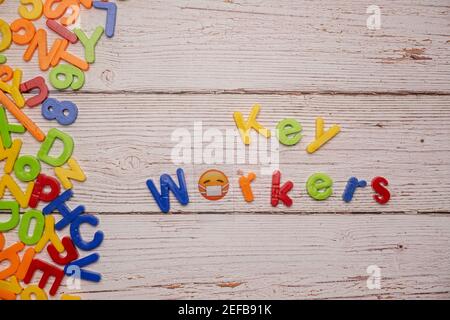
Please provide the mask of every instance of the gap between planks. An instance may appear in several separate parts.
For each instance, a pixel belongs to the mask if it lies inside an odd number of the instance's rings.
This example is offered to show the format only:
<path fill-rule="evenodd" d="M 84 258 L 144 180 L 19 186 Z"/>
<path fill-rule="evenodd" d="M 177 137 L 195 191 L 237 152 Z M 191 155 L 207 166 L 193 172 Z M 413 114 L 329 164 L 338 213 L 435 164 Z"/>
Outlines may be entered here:
<path fill-rule="evenodd" d="M 123 94 L 136 95 L 267 95 L 290 96 L 298 96 L 319 95 L 332 96 L 336 95 L 349 96 L 373 96 L 377 95 L 382 96 L 406 96 L 411 95 L 434 96 L 449 96 L 450 92 L 444 91 L 324 91 L 320 90 L 314 91 L 305 91 L 275 90 L 247 90 L 243 89 L 229 90 L 196 90 L 192 91 L 188 90 L 162 91 L 143 91 L 121 90 L 109 91 L 97 90 L 93 91 L 89 90 L 73 91 L 64 92 L 69 95 L 74 94 L 98 94 L 119 95 Z M 60 93 L 58 90 L 49 90 L 50 95 Z"/>
<path fill-rule="evenodd" d="M 409 211 L 385 211 L 378 213 L 369 211 L 365 212 L 336 212 L 336 213 L 312 211 L 308 212 L 303 211 L 299 212 L 285 211 L 287 212 L 279 211 L 275 212 L 263 211 L 239 212 L 222 212 L 200 211 L 194 211 L 172 212 L 166 214 L 155 212 L 116 212 L 118 213 L 110 212 L 94 212 L 90 209 L 90 213 L 98 215 L 107 216 L 129 215 L 140 216 L 162 217 L 169 216 L 202 216 L 213 215 L 236 216 L 245 216 L 250 214 L 254 215 L 269 216 L 299 216 L 330 215 L 334 217 L 345 216 L 365 216 L 374 215 L 390 217 L 406 216 L 410 216 L 413 214 Z M 416 215 L 431 217 L 443 217 L 450 216 L 450 211 L 418 211 L 412 215 L 418 216 Z"/>

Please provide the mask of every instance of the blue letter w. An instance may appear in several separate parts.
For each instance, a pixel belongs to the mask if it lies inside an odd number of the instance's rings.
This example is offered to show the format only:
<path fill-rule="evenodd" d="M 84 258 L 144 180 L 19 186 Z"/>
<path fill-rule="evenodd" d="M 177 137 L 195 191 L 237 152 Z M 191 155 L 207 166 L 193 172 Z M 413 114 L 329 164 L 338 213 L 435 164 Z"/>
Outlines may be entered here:
<path fill-rule="evenodd" d="M 170 208 L 169 189 L 173 193 L 177 200 L 183 205 L 187 205 L 189 202 L 189 198 L 183 169 L 177 169 L 177 175 L 179 184 L 179 188 L 170 175 L 166 174 L 161 175 L 160 180 L 161 192 L 160 194 L 152 179 L 147 180 L 147 185 L 162 212 L 167 213 L 169 212 Z"/>

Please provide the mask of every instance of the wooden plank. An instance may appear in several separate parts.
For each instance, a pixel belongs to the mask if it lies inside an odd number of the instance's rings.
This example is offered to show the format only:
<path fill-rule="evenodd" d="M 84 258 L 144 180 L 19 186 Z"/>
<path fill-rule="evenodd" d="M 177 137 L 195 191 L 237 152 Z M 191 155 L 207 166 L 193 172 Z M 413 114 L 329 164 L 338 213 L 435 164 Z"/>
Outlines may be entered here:
<path fill-rule="evenodd" d="M 105 231 L 107 240 L 100 249 L 101 261 L 90 269 L 102 271 L 104 279 L 99 285 L 82 282 L 80 293 L 84 299 L 239 299 L 309 299 L 313 298 L 414 299 L 450 299 L 450 216 L 359 216 L 337 215 L 295 216 L 266 216 L 256 215 L 234 216 L 220 215 L 154 216 L 106 215 L 101 217 L 101 229 Z M 369 290 L 366 285 L 368 277 L 366 270 L 369 265 L 376 265 L 381 268 L 381 290 Z"/>
<path fill-rule="evenodd" d="M 316 1 L 276 0 L 271 1 L 175 0 L 154 1 L 134 0 L 132 4 L 119 1 L 117 33 L 113 39 L 103 38 L 97 47 L 97 60 L 88 73 L 84 91 L 125 92 L 255 92 L 259 93 L 290 92 L 398 93 L 413 92 L 448 94 L 450 78 L 449 43 L 450 27 L 448 23 L 449 7 L 447 1 L 394 1 L 381 0 L 376 3 L 382 10 L 381 30 L 367 30 L 367 7 L 374 3 L 363 0 L 336 2 L 324 0 Z M 29 78 L 38 73 L 36 59 L 27 65 L 22 61 L 23 47 L 13 46 L 6 54 L 12 65 L 26 68 L 25 77 Z M 82 9 L 81 27 L 91 32 L 95 26 L 104 24 L 104 13 L 93 9 L 89 12 Z M 17 18 L 17 2 L 7 1 L 0 7 L 2 19 L 11 22 Z M 83 55 L 82 45 L 78 43 L 70 48 L 71 52 Z"/>
<path fill-rule="evenodd" d="M 382 11 L 382 30 L 367 31 L 365 11 L 370 2 L 355 0 L 338 3 L 322 0 L 312 2 L 287 0 L 257 2 L 246 0 L 233 1 L 179 0 L 154 1 L 134 0 L 132 4 L 120 1 L 117 33 L 114 39 L 102 39 L 97 48 L 97 60 L 87 75 L 87 82 L 81 94 L 53 94 L 55 98 L 73 100 L 81 110 L 76 124 L 61 129 L 74 136 L 76 147 L 75 156 L 89 177 L 85 184 L 75 183 L 75 196 L 70 205 L 84 204 L 91 213 L 102 214 L 100 227 L 107 236 L 100 250 L 101 262 L 91 268 L 102 273 L 105 279 L 99 284 L 82 283 L 80 293 L 84 299 L 142 298 L 254 298 L 287 299 L 310 298 L 450 298 L 449 180 L 450 80 L 448 5 L 447 1 L 378 1 Z M 247 115 L 254 102 L 263 105 L 259 120 L 272 129 L 285 117 L 296 118 L 303 126 L 304 139 L 297 147 L 281 148 L 281 168 L 284 178 L 294 181 L 294 207 L 273 209 L 269 204 L 270 176 L 261 174 L 258 164 L 175 164 L 170 156 L 176 143 L 170 139 L 174 128 L 184 128 L 192 132 L 195 122 L 222 131 L 234 128 L 232 113 L 238 110 Z M 188 179 L 191 202 L 186 208 L 172 201 L 173 213 L 205 213 L 201 215 L 155 215 L 159 212 L 144 182 L 166 172 L 173 174 L 180 165 L 185 169 Z M 371 189 L 359 190 L 352 204 L 344 204 L 340 198 L 348 178 L 354 176 L 370 180 L 376 174 L 389 178 L 392 200 L 386 207 L 373 202 Z M 196 190 L 197 179 L 203 171 L 213 167 L 223 170 L 231 179 L 231 193 L 219 204 L 205 201 Z M 328 124 L 340 123 L 344 131 L 317 154 L 309 155 L 303 150 L 314 135 L 314 118 L 323 115 Z M 329 173 L 335 182 L 335 195 L 325 203 L 315 202 L 306 195 L 305 184 L 307 177 L 318 171 Z M 238 170 L 258 172 L 253 188 L 258 200 L 249 205 L 244 202 L 237 184 Z M 30 64 L 22 61 L 23 47 L 14 46 L 6 53 L 10 65 L 23 68 L 27 79 L 41 73 L 36 67 L 36 58 Z M 105 22 L 104 12 L 82 10 L 81 28 L 89 31 Z M 382 272 L 381 290 L 368 290 L 366 267 L 378 265 Z M 17 18 L 17 2 L 7 1 L 0 6 L 0 17 L 10 22 Z M 46 131 L 56 123 L 43 120 L 38 108 L 25 111 Z M 39 144 L 25 134 L 23 154 L 36 154 Z M 82 57 L 82 47 L 78 43 L 69 50 Z M 93 230 L 87 227 L 83 234 L 88 240 Z M 53 174 L 48 166 L 43 166 L 45 174 Z M 426 95 L 401 95 L 406 93 L 421 93 Z"/>
<path fill-rule="evenodd" d="M 271 213 L 314 213 L 318 212 L 339 213 L 448 213 L 450 205 L 450 174 L 449 170 L 450 148 L 447 137 L 450 133 L 450 98 L 446 96 L 399 96 L 309 95 L 305 96 L 263 95 L 166 95 L 88 94 L 72 95 L 62 94 L 53 96 L 59 99 L 71 99 L 80 108 L 79 117 L 74 125 L 59 128 L 72 135 L 76 145 L 74 155 L 88 175 L 88 180 L 82 184 L 75 182 L 75 204 L 85 204 L 92 213 L 160 213 L 144 182 L 150 178 L 158 180 L 162 173 L 175 174 L 176 168 L 185 168 L 191 201 L 188 207 L 182 207 L 173 199 L 172 212 L 193 213 L 246 213 L 250 212 Z M 303 139 L 297 146 L 280 148 L 280 166 L 284 181 L 290 179 L 296 184 L 292 193 L 294 205 L 288 209 L 284 207 L 272 208 L 270 202 L 271 176 L 261 174 L 262 165 L 245 163 L 241 164 L 176 164 L 172 162 L 171 153 L 178 142 L 171 139 L 172 132 L 177 128 L 185 128 L 193 135 L 194 123 L 201 120 L 205 129 L 210 128 L 217 129 L 224 134 L 227 129 L 235 130 L 232 112 L 239 110 L 247 117 L 253 103 L 260 103 L 262 107 L 258 120 L 272 130 L 281 119 L 288 117 L 298 120 L 303 126 Z M 358 191 L 352 203 L 346 205 L 341 199 L 347 180 L 352 176 L 371 181 L 377 174 L 389 179 L 392 199 L 387 206 L 379 206 L 372 198 L 373 193 L 370 187 Z M 197 181 L 201 174 L 209 168 L 218 168 L 229 176 L 231 184 L 229 195 L 219 203 L 204 200 L 197 190 Z M 342 132 L 322 149 L 310 156 L 304 149 L 314 138 L 314 122 L 316 116 L 325 116 L 326 127 L 338 122 L 342 127 Z M 316 202 L 307 195 L 305 185 L 307 178 L 317 172 L 326 172 L 334 179 L 334 196 L 325 202 Z M 237 181 L 240 168 L 246 172 L 253 170 L 259 175 L 253 185 L 256 201 L 249 205 L 243 200 Z M 40 146 L 27 134 L 15 137 L 25 138 L 22 154 L 36 154 Z M 57 123 L 42 119 L 39 108 L 25 110 L 46 131 Z M 48 166 L 43 166 L 43 173 L 54 175 Z M 235 149 L 244 145 L 237 138 Z M 223 147 L 224 153 L 231 148 Z"/>

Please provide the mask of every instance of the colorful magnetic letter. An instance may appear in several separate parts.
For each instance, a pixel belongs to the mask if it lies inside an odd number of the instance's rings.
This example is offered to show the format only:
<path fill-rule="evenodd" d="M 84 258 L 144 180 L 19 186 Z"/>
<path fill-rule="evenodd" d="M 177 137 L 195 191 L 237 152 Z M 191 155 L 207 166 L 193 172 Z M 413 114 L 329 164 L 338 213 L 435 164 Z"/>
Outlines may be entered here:
<path fill-rule="evenodd" d="M 242 175 L 239 179 L 239 184 L 243 195 L 246 202 L 250 202 L 254 201 L 254 197 L 251 186 L 251 182 L 256 178 L 256 174 L 252 172 L 250 172 L 247 177 L 243 176 Z"/>
<path fill-rule="evenodd" d="M 61 300 L 81 300 L 81 297 L 79 296 L 64 294 L 61 295 Z"/>
<path fill-rule="evenodd" d="M 2 55 L 0 55 L 0 65 L 3 64 L 4 64 L 8 61 L 7 60 L 6 56 Z"/>
<path fill-rule="evenodd" d="M 81 42 L 85 49 L 85 59 L 87 63 L 94 63 L 95 61 L 95 47 L 104 32 L 104 28 L 100 26 L 98 26 L 94 31 L 91 36 L 91 38 L 88 38 L 86 34 L 80 29 L 78 28 L 73 30 L 78 38 Z"/>
<path fill-rule="evenodd" d="M 74 245 L 70 237 L 64 237 L 62 240 L 66 253 L 66 257 L 61 257 L 61 255 L 60 254 L 52 244 L 48 245 L 47 250 L 49 255 L 56 264 L 64 266 L 68 264 L 77 259 L 79 255 L 77 250 Z"/>
<path fill-rule="evenodd" d="M 50 82 L 54 88 L 60 90 L 64 90 L 70 87 L 75 91 L 80 89 L 84 84 L 85 80 L 85 76 L 82 70 L 72 65 L 62 64 L 52 69 L 50 73 Z M 64 76 L 63 80 L 59 79 L 59 76 Z"/>
<path fill-rule="evenodd" d="M 69 101 L 59 101 L 53 98 L 49 98 L 42 104 L 42 114 L 44 118 L 48 120 L 52 120 L 56 119 L 59 124 L 64 125 L 69 125 L 73 123 L 77 118 L 78 114 L 78 110 L 77 106 L 73 103 Z"/>
<path fill-rule="evenodd" d="M 23 18 L 29 20 L 35 20 L 39 19 L 42 15 L 43 11 L 43 5 L 42 0 L 20 0 L 21 5 L 19 6 L 18 11 L 19 15 Z M 29 11 L 26 5 L 28 4 L 32 5 L 32 9 L 30 10 Z"/>
<path fill-rule="evenodd" d="M 386 204 L 390 199 L 391 195 L 388 189 L 385 187 L 389 185 L 389 184 L 387 179 L 383 177 L 375 177 L 372 181 L 371 185 L 372 185 L 373 190 L 377 193 L 373 197 L 376 202 L 380 204 Z"/>
<path fill-rule="evenodd" d="M 107 10 L 107 14 L 106 25 L 105 30 L 107 31 L 105 33 L 108 38 L 110 38 L 114 36 L 116 22 L 117 6 L 115 3 L 109 2 L 98 1 L 94 1 L 93 4 L 94 8 L 99 9 L 103 9 Z"/>
<path fill-rule="evenodd" d="M 23 93 L 27 93 L 35 89 L 39 89 L 39 94 L 33 97 L 26 100 L 25 104 L 30 107 L 34 107 L 40 104 L 45 100 L 47 99 L 49 92 L 48 88 L 43 77 L 39 76 L 26 82 L 21 84 L 20 87 L 20 91 Z"/>
<path fill-rule="evenodd" d="M 64 251 L 64 247 L 61 241 L 55 231 L 55 221 L 53 216 L 50 215 L 45 217 L 45 225 L 43 234 L 41 238 L 35 247 L 35 252 L 40 253 L 44 248 L 48 242 L 51 242 L 54 246 L 58 252 L 62 253 Z"/>
<path fill-rule="evenodd" d="M 348 181 L 342 198 L 344 202 L 348 203 L 352 201 L 355 192 L 357 188 L 364 188 L 367 186 L 367 182 L 364 180 L 359 181 L 356 177 L 351 177 Z"/>
<path fill-rule="evenodd" d="M 23 59 L 27 62 L 31 60 L 37 48 L 38 50 L 38 56 L 39 66 L 42 71 L 47 71 L 49 68 L 53 59 L 57 53 L 60 47 L 64 40 L 60 39 L 56 39 L 53 44 L 51 49 L 48 52 L 47 33 L 44 29 L 37 30 L 23 55 Z"/>
<path fill-rule="evenodd" d="M 242 139 L 245 145 L 249 145 L 251 141 L 250 132 L 252 128 L 265 137 L 268 138 L 271 136 L 271 132 L 267 129 L 260 125 L 256 120 L 256 118 L 260 110 L 260 105 L 256 104 L 253 107 L 247 122 L 245 122 L 243 116 L 241 112 L 234 112 L 234 118 L 236 125 L 239 130 Z"/>
<path fill-rule="evenodd" d="M 55 174 L 58 178 L 65 189 L 70 189 L 74 186 L 70 179 L 82 182 L 86 180 L 86 176 L 77 162 L 74 158 L 70 158 L 67 163 L 69 169 L 66 169 L 62 167 L 58 167 L 54 169 Z M 1 155 L 0 158 L 1 160 Z"/>
<path fill-rule="evenodd" d="M 4 168 L 4 172 L 7 173 L 11 173 L 14 167 L 17 158 L 20 152 L 22 144 L 22 141 L 18 139 L 14 140 L 12 144 L 11 148 L 4 148 L 2 141 L 2 139 L 0 139 L 0 161 L 6 159 L 6 162 Z"/>
<path fill-rule="evenodd" d="M 79 0 L 46 0 L 44 4 L 44 14 L 47 18 L 52 19 L 57 19 L 61 18 L 72 5 L 77 5 Z M 56 3 L 60 3 L 58 4 L 56 6 Z"/>
<path fill-rule="evenodd" d="M 328 175 L 321 173 L 317 173 L 311 176 L 310 176 L 307 182 L 307 189 L 308 193 L 313 199 L 321 201 L 328 199 L 332 195 L 333 191 L 332 187 L 333 183 L 332 179 Z"/>
<path fill-rule="evenodd" d="M 24 279 L 24 284 L 29 284 L 31 281 L 35 272 L 38 270 L 42 271 L 43 273 L 41 280 L 39 282 L 39 288 L 43 289 L 46 285 L 50 276 L 52 276 L 55 278 L 49 292 L 51 296 L 54 296 L 57 292 L 64 276 L 64 271 L 58 268 L 38 259 L 34 259 L 31 263 L 28 271 Z"/>
<path fill-rule="evenodd" d="M 8 261 L 10 263 L 6 269 L 0 271 L 0 280 L 6 279 L 15 274 L 15 273 L 19 267 L 20 263 L 20 258 L 18 254 L 21 250 L 22 251 L 25 245 L 21 242 L 18 242 L 3 250 L 0 253 L 0 267 L 3 263 L 4 266 L 4 261 Z"/>
<path fill-rule="evenodd" d="M 292 119 L 284 119 L 278 123 L 276 130 L 277 130 L 277 136 L 279 140 L 283 145 L 290 146 L 296 145 L 302 138 L 302 135 L 299 133 L 302 131 L 302 127 L 296 120 Z"/>
<path fill-rule="evenodd" d="M 0 211 L 2 212 L 6 210 L 11 212 L 11 216 L 9 220 L 5 222 L 0 222 L 0 232 L 4 232 L 9 231 L 15 228 L 16 228 L 19 223 L 20 219 L 19 205 L 17 202 L 13 201 L 0 201 Z M 2 250 L 0 247 L 0 251 Z"/>
<path fill-rule="evenodd" d="M 13 116 L 26 128 L 28 132 L 33 135 L 34 138 L 40 142 L 44 141 L 45 135 L 36 124 L 23 113 L 16 104 L 12 101 L 0 90 L 0 104 L 4 105 Z"/>
<path fill-rule="evenodd" d="M 0 107 L 0 137 L 2 141 L 3 146 L 6 148 L 10 148 L 12 144 L 11 137 L 11 133 L 23 133 L 25 132 L 25 128 L 21 125 L 17 124 L 10 124 L 8 121 L 4 107 Z"/>
<path fill-rule="evenodd" d="M 4 73 L 6 71 L 7 74 L 2 76 L 0 80 L 0 92 L 9 93 L 13 99 L 14 103 L 17 104 L 17 107 L 21 108 L 25 105 L 25 101 L 23 96 L 20 90 L 20 86 L 22 79 L 22 73 L 21 69 L 17 69 L 13 71 L 11 85 L 2 80 L 11 81 L 11 77 L 10 72 L 13 70 L 8 66 L 1 66 L 0 71 L 2 68 Z M 6 104 L 5 107 L 9 108 Z M 0 101 L 3 105 L 3 101 Z M 13 113 L 15 112 L 10 112 Z"/>
<path fill-rule="evenodd" d="M 80 233 L 80 225 L 85 223 L 89 224 L 94 227 L 98 226 L 99 222 L 98 218 L 95 216 L 87 214 L 84 214 L 79 216 L 74 220 L 70 226 L 70 234 L 73 241 L 76 246 L 80 249 L 85 251 L 89 251 L 93 250 L 99 246 L 102 242 L 104 238 L 104 233 L 101 231 L 97 231 L 95 232 L 93 240 L 89 242 L 83 240 Z"/>
<path fill-rule="evenodd" d="M 65 39 L 63 40 L 62 40 L 60 45 L 51 61 L 51 66 L 53 67 L 57 66 L 60 62 L 62 60 L 63 60 L 69 63 L 75 67 L 80 69 L 86 72 L 89 68 L 89 64 L 87 62 L 76 56 L 67 51 L 69 45 L 69 41 Z"/>
<path fill-rule="evenodd" d="M 0 34 L 2 35 L 0 38 L 0 52 L 1 52 L 9 48 L 11 44 L 12 40 L 12 36 L 11 32 L 10 27 L 4 20 L 0 19 Z"/>
<path fill-rule="evenodd" d="M 8 188 L 13 196 L 22 208 L 27 208 L 30 197 L 34 186 L 34 182 L 28 182 L 27 188 L 25 192 L 22 192 L 19 185 L 16 182 L 10 175 L 4 174 L 0 180 L 0 199 L 4 196 L 5 189 Z"/>
<path fill-rule="evenodd" d="M 59 167 L 65 164 L 69 160 L 72 155 L 74 147 L 74 143 L 72 138 L 67 134 L 53 127 L 49 132 L 45 140 L 42 144 L 37 156 L 40 160 L 54 167 Z M 50 150 L 52 147 L 56 139 L 59 139 L 63 144 L 63 150 L 59 157 L 53 157 L 49 155 Z"/>
<path fill-rule="evenodd" d="M 70 224 L 80 215 L 85 212 L 85 206 L 79 206 L 72 210 L 65 204 L 73 195 L 73 191 L 70 189 L 61 194 L 43 209 L 44 215 L 48 215 L 52 213 L 56 210 L 60 213 L 63 218 L 55 225 L 56 230 L 61 230 Z"/>
<path fill-rule="evenodd" d="M 12 68 L 6 65 L 4 66 L 0 66 L 0 82 L 1 80 L 4 87 L 4 83 L 2 82 L 7 82 L 11 80 L 13 77 L 13 72 Z"/>
<path fill-rule="evenodd" d="M 40 201 L 49 202 L 53 201 L 59 194 L 61 189 L 60 185 L 57 179 L 53 177 L 47 176 L 43 174 L 39 174 L 34 186 L 29 202 L 29 207 L 36 208 Z M 47 186 L 50 190 L 48 192 L 44 192 Z"/>
<path fill-rule="evenodd" d="M 46 22 L 47 27 L 68 41 L 73 44 L 77 43 L 78 39 L 75 33 L 72 32 L 68 29 L 54 20 L 48 19 Z"/>
<path fill-rule="evenodd" d="M 16 20 L 12 23 L 10 27 L 12 32 L 13 32 L 12 36 L 12 40 L 15 44 L 20 45 L 24 45 L 29 44 L 32 40 L 36 32 L 36 30 L 34 24 L 30 21 L 22 18 Z M 18 31 L 23 30 L 23 33 Z"/>
<path fill-rule="evenodd" d="M 19 228 L 19 237 L 22 242 L 27 245 L 35 245 L 41 238 L 44 230 L 45 220 L 43 214 L 39 211 L 31 209 L 24 214 Z M 29 230 L 32 218 L 36 221 L 33 234 L 29 237 Z"/>
<path fill-rule="evenodd" d="M 93 2 L 93 0 L 79 0 L 79 1 L 84 7 L 88 9 L 92 8 Z"/>
<path fill-rule="evenodd" d="M 82 268 L 98 261 L 100 257 L 98 253 L 93 253 L 93 254 L 72 262 L 64 268 L 64 271 L 66 275 L 70 276 L 74 275 L 76 269 L 79 268 L 80 272 L 80 277 L 81 279 L 93 282 L 99 282 L 101 279 L 101 275 L 98 273 L 90 271 L 83 270 Z"/>
<path fill-rule="evenodd" d="M 73 24 L 78 19 L 80 11 L 80 6 L 78 5 L 74 5 L 70 6 L 70 8 L 72 11 L 72 13 L 67 17 L 62 17 L 61 20 L 60 20 L 63 25 L 67 26 Z"/>
<path fill-rule="evenodd" d="M 277 170 L 273 174 L 272 178 L 271 201 L 271 205 L 274 207 L 278 206 L 280 200 L 285 205 L 288 207 L 291 207 L 293 203 L 292 199 L 286 194 L 291 191 L 293 189 L 294 185 L 292 181 L 288 181 L 281 187 L 280 188 L 281 180 L 281 172 Z"/>
<path fill-rule="evenodd" d="M 1 289 L 0 290 L 0 300 L 4 300 L 7 301 L 12 300 L 16 300 L 16 294 L 7 290 Z M 1 3 L 1 0 L 0 1 Z"/>
<path fill-rule="evenodd" d="M 1 299 L 8 300 L 14 300 L 16 299 L 16 295 L 21 293 L 22 292 L 22 288 L 16 276 L 12 276 L 7 280 L 0 280 L 0 301 Z"/>
<path fill-rule="evenodd" d="M 41 166 L 39 161 L 33 156 L 25 155 L 18 158 L 14 166 L 14 172 L 17 178 L 23 182 L 27 182 L 34 181 L 39 174 L 41 170 Z"/>
<path fill-rule="evenodd" d="M 18 280 L 22 281 L 25 277 L 31 263 L 36 253 L 34 249 L 32 248 L 28 248 L 25 252 L 22 258 L 22 260 L 15 274 Z"/>
<path fill-rule="evenodd" d="M 323 118 L 318 117 L 316 120 L 316 128 L 315 141 L 308 145 L 306 149 L 308 153 L 313 153 L 317 151 L 319 149 L 325 144 L 337 135 L 340 131 L 340 127 L 337 125 L 333 125 L 329 130 L 325 132 L 324 129 L 324 122 Z"/>
<path fill-rule="evenodd" d="M 181 205 L 185 206 L 189 203 L 189 199 L 186 182 L 183 169 L 179 168 L 177 171 L 177 175 L 179 183 L 179 188 L 175 183 L 170 175 L 166 174 L 161 175 L 160 179 L 161 193 L 158 192 L 157 188 L 154 183 L 151 179 L 147 180 L 147 185 L 151 193 L 154 198 L 160 209 L 164 213 L 168 213 L 170 209 L 169 189 L 174 195 Z"/>
<path fill-rule="evenodd" d="M 22 301 L 23 300 L 48 300 L 48 297 L 45 291 L 38 286 L 36 285 L 30 285 L 22 291 L 20 295 Z"/>

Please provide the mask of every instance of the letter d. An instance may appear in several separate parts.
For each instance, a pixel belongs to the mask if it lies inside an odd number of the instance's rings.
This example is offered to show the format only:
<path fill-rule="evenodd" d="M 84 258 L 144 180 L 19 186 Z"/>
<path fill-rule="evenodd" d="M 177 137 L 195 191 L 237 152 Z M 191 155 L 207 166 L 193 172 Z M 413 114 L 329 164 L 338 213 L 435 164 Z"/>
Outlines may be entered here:
<path fill-rule="evenodd" d="M 69 160 L 72 155 L 74 147 L 74 143 L 72 138 L 67 134 L 54 128 L 49 131 L 47 136 L 45 140 L 42 144 L 37 156 L 40 160 L 54 167 L 59 167 L 65 164 Z M 53 146 L 56 139 L 59 139 L 63 144 L 63 149 L 61 153 L 58 157 L 54 157 L 49 155 L 50 150 Z"/>

